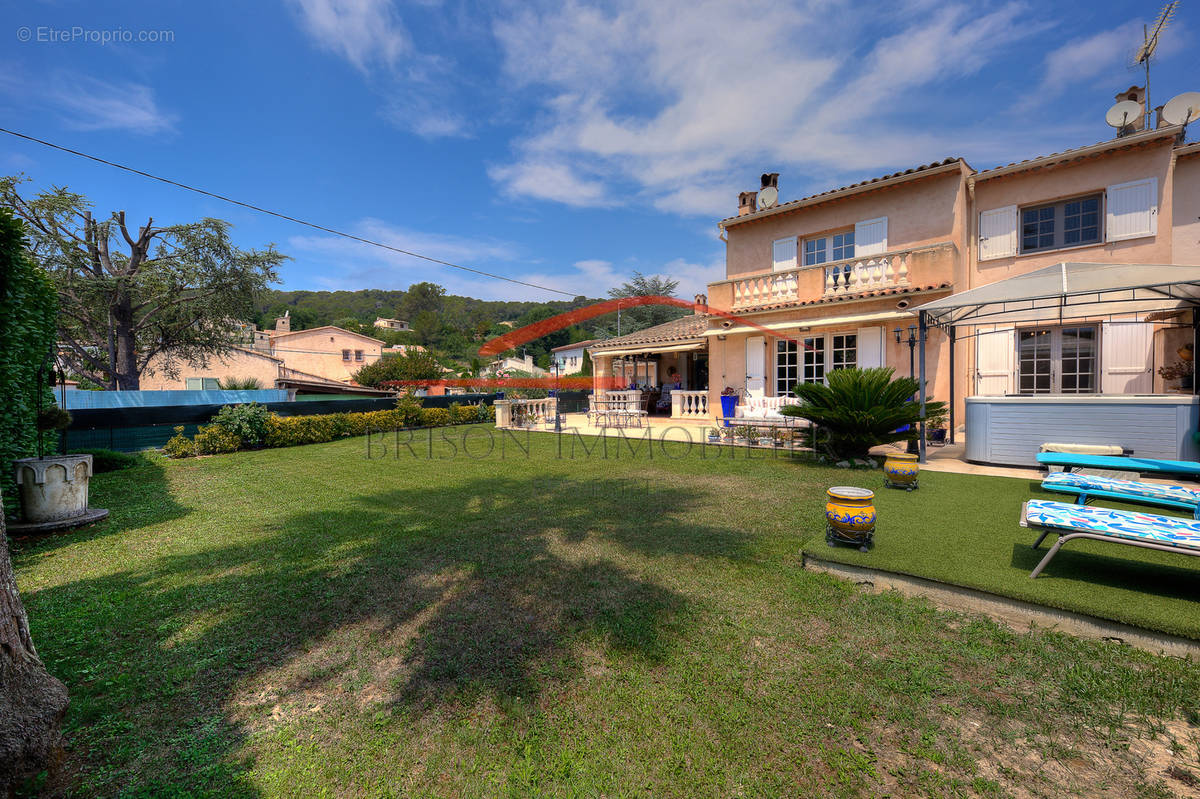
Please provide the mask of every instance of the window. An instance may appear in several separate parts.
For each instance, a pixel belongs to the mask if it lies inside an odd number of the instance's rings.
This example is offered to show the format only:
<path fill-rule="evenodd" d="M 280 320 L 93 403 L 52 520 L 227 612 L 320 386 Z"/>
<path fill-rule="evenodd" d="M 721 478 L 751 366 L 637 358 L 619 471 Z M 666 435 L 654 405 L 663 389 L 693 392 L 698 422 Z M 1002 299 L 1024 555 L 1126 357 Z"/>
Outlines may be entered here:
<path fill-rule="evenodd" d="M 803 357 L 803 366 L 802 381 L 810 383 L 824 382 L 825 374 L 825 337 L 807 337 L 803 339 L 804 352 Z"/>
<path fill-rule="evenodd" d="M 852 259 L 854 256 L 854 249 L 855 233 L 851 231 L 847 233 L 837 234 L 832 237 L 831 260 L 836 261 L 846 259 Z"/>
<path fill-rule="evenodd" d="M 808 266 L 821 264 L 826 262 L 827 258 L 827 239 L 823 238 L 807 239 L 804 242 L 804 264 Z"/>
<path fill-rule="evenodd" d="M 185 386 L 187 390 L 220 390 L 220 385 L 219 379 L 208 377 L 190 377 L 185 379 Z"/>
<path fill-rule="evenodd" d="M 794 340 L 777 339 L 776 366 L 776 396 L 790 396 L 798 380 L 798 367 L 797 344 Z"/>
<path fill-rule="evenodd" d="M 857 334 L 835 334 L 832 338 L 832 345 L 831 349 L 832 359 L 831 369 L 855 368 L 857 360 Z"/>
<path fill-rule="evenodd" d="M 1081 393 L 1095 393 L 1097 389 L 1097 330 L 1095 326 L 1026 329 L 1018 331 L 1017 349 L 1018 365 L 1018 392 L 1022 394 Z"/>
<path fill-rule="evenodd" d="M 364 360 L 364 354 L 363 350 L 354 350 L 354 360 L 360 362 Z"/>
<path fill-rule="evenodd" d="M 1101 242 L 1100 215 L 1101 195 L 1096 194 L 1046 205 L 1021 209 L 1021 253 L 1044 251 Z"/>
<path fill-rule="evenodd" d="M 342 361 L 351 361 L 351 350 L 347 349 L 342 349 Z"/>

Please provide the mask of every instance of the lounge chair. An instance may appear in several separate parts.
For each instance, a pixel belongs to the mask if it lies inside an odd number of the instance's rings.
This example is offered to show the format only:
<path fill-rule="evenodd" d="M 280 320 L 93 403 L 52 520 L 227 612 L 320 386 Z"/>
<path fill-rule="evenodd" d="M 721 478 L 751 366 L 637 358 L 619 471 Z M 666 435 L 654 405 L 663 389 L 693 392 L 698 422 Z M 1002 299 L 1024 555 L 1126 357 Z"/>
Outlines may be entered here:
<path fill-rule="evenodd" d="M 1092 468 L 1141 473 L 1156 473 L 1200 476 L 1200 463 L 1188 461 L 1179 461 L 1129 457 L 1104 456 L 1069 453 L 1057 453 L 1041 452 L 1036 455 L 1038 463 L 1044 466 L 1061 466 L 1066 472 L 1078 468 Z"/>
<path fill-rule="evenodd" d="M 1030 500 L 1023 504 L 1020 524 L 1025 527 L 1041 529 L 1041 534 L 1033 546 L 1035 550 L 1050 533 L 1058 534 L 1058 539 L 1029 576 L 1035 579 L 1067 541 L 1079 538 L 1103 541 L 1195 556 L 1200 556 L 1200 521 L 1041 500 Z"/>
<path fill-rule="evenodd" d="M 1180 486 L 1155 484 L 1068 472 L 1054 472 L 1042 480 L 1041 487 L 1046 490 L 1060 493 L 1075 494 L 1077 505 L 1086 505 L 1090 499 L 1102 498 L 1138 504 L 1147 504 L 1184 509 L 1192 513 L 1194 518 L 1200 519 L 1200 490 Z"/>

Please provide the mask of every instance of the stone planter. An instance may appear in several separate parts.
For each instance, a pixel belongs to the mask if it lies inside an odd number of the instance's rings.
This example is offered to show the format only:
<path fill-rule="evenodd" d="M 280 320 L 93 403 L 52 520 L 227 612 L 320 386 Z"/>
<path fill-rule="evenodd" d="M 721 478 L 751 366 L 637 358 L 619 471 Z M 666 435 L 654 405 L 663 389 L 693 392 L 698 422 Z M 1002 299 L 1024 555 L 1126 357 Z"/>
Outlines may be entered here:
<path fill-rule="evenodd" d="M 14 462 L 15 476 L 19 491 L 22 513 L 20 522 L 9 526 L 13 531 L 22 532 L 48 531 L 76 526 L 105 518 L 108 514 L 107 510 L 88 509 L 89 483 L 92 472 L 92 455 L 78 454 L 19 459 Z"/>

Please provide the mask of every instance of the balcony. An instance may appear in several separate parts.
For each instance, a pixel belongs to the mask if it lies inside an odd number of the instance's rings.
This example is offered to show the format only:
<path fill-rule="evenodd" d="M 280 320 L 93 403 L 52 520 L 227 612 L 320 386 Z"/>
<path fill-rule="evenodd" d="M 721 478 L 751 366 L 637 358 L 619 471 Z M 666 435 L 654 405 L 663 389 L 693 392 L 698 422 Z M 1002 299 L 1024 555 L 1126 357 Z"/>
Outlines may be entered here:
<path fill-rule="evenodd" d="M 913 284 L 949 282 L 952 278 L 954 245 L 948 241 L 933 245 L 897 250 L 874 255 L 729 280 L 710 286 L 710 302 L 727 292 L 731 294 L 730 308 L 737 310 L 799 302 L 810 302 L 832 297 L 849 297 L 888 288 L 902 288 Z"/>

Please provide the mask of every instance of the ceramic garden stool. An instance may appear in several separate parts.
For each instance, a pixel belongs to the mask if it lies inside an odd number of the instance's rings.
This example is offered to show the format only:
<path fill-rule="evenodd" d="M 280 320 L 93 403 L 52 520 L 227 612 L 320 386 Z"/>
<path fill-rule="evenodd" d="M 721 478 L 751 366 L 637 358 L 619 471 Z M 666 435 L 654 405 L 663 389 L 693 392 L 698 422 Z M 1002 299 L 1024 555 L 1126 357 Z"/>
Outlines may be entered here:
<path fill-rule="evenodd" d="M 909 491 L 919 488 L 918 476 L 919 472 L 919 463 L 918 454 L 898 453 L 887 453 L 884 464 L 885 478 L 884 482 L 887 487 L 903 489 Z"/>
<path fill-rule="evenodd" d="M 873 504 L 874 492 L 867 489 L 850 486 L 836 486 L 828 489 L 826 509 L 827 531 L 826 540 L 830 547 L 840 544 L 856 545 L 861 551 L 866 552 L 873 542 L 876 518 L 876 512 Z"/>

